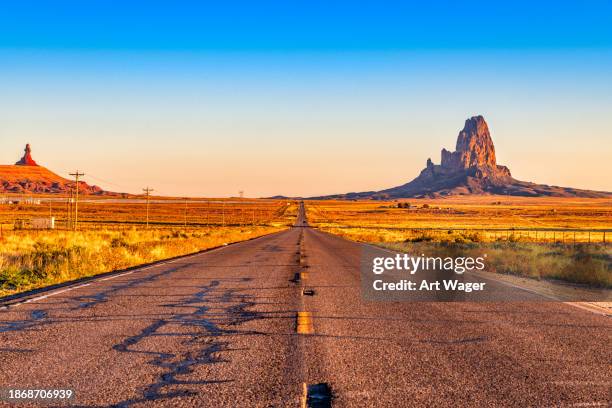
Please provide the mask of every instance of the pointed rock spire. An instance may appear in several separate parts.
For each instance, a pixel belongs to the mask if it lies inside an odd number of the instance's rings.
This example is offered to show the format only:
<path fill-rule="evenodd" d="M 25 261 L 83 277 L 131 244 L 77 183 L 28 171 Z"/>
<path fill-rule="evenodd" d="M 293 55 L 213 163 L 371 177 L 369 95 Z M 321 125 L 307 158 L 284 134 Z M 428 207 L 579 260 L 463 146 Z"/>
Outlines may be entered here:
<path fill-rule="evenodd" d="M 32 159 L 31 153 L 31 149 L 30 144 L 26 144 L 24 156 L 17 162 L 15 163 L 16 165 L 33 166 L 38 166 L 36 162 Z"/>
<path fill-rule="evenodd" d="M 464 128 L 460 132 L 457 139 L 456 148 L 455 152 L 450 152 L 445 149 L 442 150 L 442 160 L 441 165 L 446 168 L 461 169 L 466 169 L 474 167 L 485 167 L 496 168 L 496 159 L 494 145 L 486 122 L 482 116 L 475 116 L 466 120 Z"/>

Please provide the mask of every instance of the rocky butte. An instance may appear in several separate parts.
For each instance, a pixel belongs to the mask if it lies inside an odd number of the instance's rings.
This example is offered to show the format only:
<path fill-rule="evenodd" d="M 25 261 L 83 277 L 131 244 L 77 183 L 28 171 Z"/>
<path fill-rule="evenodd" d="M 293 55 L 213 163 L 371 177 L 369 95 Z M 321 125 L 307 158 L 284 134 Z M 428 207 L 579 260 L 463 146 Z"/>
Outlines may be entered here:
<path fill-rule="evenodd" d="M 437 197 L 453 195 L 486 194 L 494 194 L 518 196 L 536 196 L 610 198 L 612 193 L 546 185 L 522 181 L 513 178 L 508 167 L 497 164 L 494 145 L 485 119 L 481 116 L 475 116 L 466 120 L 464 127 L 458 134 L 455 151 L 451 152 L 445 149 L 441 150 L 441 164 L 437 165 L 428 159 L 425 167 L 415 179 L 403 185 L 385 190 L 343 194 L 316 198 L 357 199 L 383 199 L 421 197 Z"/>
<path fill-rule="evenodd" d="M 22 158 L 13 165 L 0 165 L 0 193 L 67 193 L 74 188 L 74 181 L 66 179 L 39 165 L 32 157 L 31 145 L 27 144 Z M 114 194 L 103 191 L 100 187 L 89 185 L 84 182 L 79 182 L 79 192 L 83 194 L 94 194 L 98 195 L 107 194 Z"/>

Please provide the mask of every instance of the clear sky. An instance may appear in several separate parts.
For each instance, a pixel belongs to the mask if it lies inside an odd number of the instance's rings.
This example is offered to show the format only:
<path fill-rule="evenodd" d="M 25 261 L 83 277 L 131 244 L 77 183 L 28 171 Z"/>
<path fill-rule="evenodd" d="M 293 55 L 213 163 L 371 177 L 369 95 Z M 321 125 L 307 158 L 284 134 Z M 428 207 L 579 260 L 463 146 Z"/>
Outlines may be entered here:
<path fill-rule="evenodd" d="M 482 113 L 490 125 L 499 163 L 509 166 L 515 177 L 535 182 L 612 191 L 612 1 L 414 2 L 283 1 L 263 2 L 145 1 L 26 1 L 3 3 L 0 18 L 0 164 L 17 161 L 26 142 L 32 143 L 34 159 L 62 175 L 78 168 L 88 174 L 85 180 L 111 190 L 138 192 L 147 184 L 166 195 L 227 196 L 244 189 L 246 196 L 311 195 L 380 189 L 406 183 L 418 174 L 429 156 L 438 164 L 441 147 L 452 148 L 466 117 Z"/>

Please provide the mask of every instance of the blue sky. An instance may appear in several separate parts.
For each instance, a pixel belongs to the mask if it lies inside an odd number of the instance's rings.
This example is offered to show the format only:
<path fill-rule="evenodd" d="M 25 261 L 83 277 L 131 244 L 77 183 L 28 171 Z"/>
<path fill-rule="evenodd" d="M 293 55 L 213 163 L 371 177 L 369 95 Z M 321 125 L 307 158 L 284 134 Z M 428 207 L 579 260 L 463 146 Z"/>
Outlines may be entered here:
<path fill-rule="evenodd" d="M 358 50 L 548 48 L 607 47 L 612 44 L 612 3 L 608 1 L 413 1 L 222 1 L 112 1 L 108 0 L 40 1 L 21 0 L 3 4 L 0 20 L 0 45 L 4 47 L 32 48 L 138 50 L 278 51 L 321 50 L 335 51 Z"/>
<path fill-rule="evenodd" d="M 62 175 L 78 167 L 94 178 L 88 180 L 110 189 L 136 192 L 148 184 L 165 194 L 223 196 L 242 190 L 253 196 L 280 194 L 309 195 L 390 187 L 413 179 L 429 157 L 438 162 L 441 147 L 452 148 L 465 118 L 482 113 L 490 124 L 500 163 L 508 165 L 516 177 L 544 183 L 611 190 L 612 123 L 612 2 L 250 2 L 219 2 L 21 1 L 3 5 L 0 16 L 0 162 L 15 162 L 25 142 L 32 143 L 36 159 Z"/>

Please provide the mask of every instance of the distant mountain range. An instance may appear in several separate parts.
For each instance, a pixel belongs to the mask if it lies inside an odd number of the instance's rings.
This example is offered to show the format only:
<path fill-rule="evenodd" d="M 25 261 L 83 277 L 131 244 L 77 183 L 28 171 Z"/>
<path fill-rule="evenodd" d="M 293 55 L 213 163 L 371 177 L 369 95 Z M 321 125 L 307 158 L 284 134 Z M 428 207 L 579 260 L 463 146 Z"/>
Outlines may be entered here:
<path fill-rule="evenodd" d="M 316 199 L 387 199 L 425 197 L 432 198 L 455 195 L 486 194 L 495 194 L 517 196 L 532 196 L 577 197 L 606 198 L 612 197 L 612 193 L 546 185 L 517 180 L 512 177 L 509 168 L 497 164 L 493 142 L 485 119 L 481 116 L 475 116 L 466 120 L 464 128 L 459 132 L 455 152 L 450 152 L 445 149 L 441 150 L 441 165 L 436 165 L 429 159 L 418 177 L 403 185 L 379 191 L 354 192 L 311 198 Z"/>
<path fill-rule="evenodd" d="M 441 150 L 441 165 L 436 165 L 428 158 L 425 167 L 415 179 L 403 185 L 379 191 L 355 192 L 315 197 L 311 199 L 377 199 L 382 200 L 403 198 L 426 197 L 432 198 L 456 195 L 485 194 L 493 194 L 517 196 L 535 196 L 612 198 L 612 193 L 539 184 L 514 179 L 508 167 L 497 164 L 494 145 L 485 119 L 481 116 L 475 116 L 466 120 L 464 128 L 460 131 L 457 139 L 455 151 L 451 152 L 445 149 Z M 0 165 L 0 193 L 69 193 L 74 187 L 74 181 L 66 179 L 39 165 L 32 158 L 30 144 L 25 147 L 24 156 L 13 165 Z M 81 181 L 79 185 L 79 192 L 83 194 L 106 195 L 120 195 Z M 280 199 L 285 197 L 280 195 L 273 197 Z"/>

